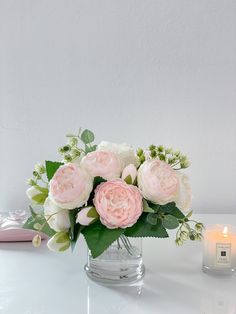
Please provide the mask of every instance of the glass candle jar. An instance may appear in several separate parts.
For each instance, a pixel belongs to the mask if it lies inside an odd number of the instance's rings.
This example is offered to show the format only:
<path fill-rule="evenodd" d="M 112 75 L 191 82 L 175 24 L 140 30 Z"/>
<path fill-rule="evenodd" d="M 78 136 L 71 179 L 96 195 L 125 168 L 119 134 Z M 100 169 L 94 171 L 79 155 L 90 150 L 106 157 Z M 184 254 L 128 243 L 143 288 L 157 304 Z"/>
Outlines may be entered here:
<path fill-rule="evenodd" d="M 208 273 L 223 274 L 233 274 L 236 270 L 236 233 L 235 229 L 231 226 L 223 225 L 215 225 L 205 230 L 204 240 L 203 263 L 203 271 Z"/>

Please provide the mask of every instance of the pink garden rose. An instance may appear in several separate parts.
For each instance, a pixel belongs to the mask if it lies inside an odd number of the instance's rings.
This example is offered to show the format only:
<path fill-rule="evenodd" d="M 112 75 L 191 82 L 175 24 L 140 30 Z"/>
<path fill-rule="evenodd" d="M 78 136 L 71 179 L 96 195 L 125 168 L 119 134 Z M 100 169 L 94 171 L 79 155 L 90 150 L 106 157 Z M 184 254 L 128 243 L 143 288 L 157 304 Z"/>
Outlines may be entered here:
<path fill-rule="evenodd" d="M 157 159 L 151 159 L 153 160 L 148 160 L 143 163 L 140 167 L 138 171 L 138 186 L 144 198 L 154 203 L 162 205 L 174 201 L 178 188 L 178 178 L 175 170 L 173 170 L 171 166 L 164 162 Z"/>
<path fill-rule="evenodd" d="M 93 179 L 85 170 L 81 168 L 77 165 L 73 163 L 69 163 L 60 167 L 59 167 L 50 182 L 49 195 L 53 202 L 61 208 L 66 209 L 73 209 L 77 207 L 80 207 L 86 203 L 88 199 L 93 188 Z"/>
<path fill-rule="evenodd" d="M 94 204 L 97 211 L 99 213 L 101 222 L 109 229 L 119 228 L 126 228 L 131 226 L 136 223 L 138 219 L 142 213 L 143 209 L 142 197 L 137 187 L 132 185 L 129 185 L 122 180 L 118 179 L 102 183 L 98 185 L 95 191 Z"/>
<path fill-rule="evenodd" d="M 116 154 L 112 152 L 108 151 L 93 151 L 95 152 L 88 153 L 82 160 L 80 166 L 87 171 L 90 175 L 94 177 L 99 176 L 107 180 L 110 180 L 115 179 L 120 177 L 121 171 L 121 167 L 120 162 Z"/>

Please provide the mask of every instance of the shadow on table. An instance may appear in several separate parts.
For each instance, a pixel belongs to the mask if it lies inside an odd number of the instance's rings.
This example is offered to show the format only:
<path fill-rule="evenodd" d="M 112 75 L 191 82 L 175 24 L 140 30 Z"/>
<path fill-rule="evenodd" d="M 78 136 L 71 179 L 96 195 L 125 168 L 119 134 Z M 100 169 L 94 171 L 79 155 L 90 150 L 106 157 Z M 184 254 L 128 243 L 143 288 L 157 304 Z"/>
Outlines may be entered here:
<path fill-rule="evenodd" d="M 161 274 L 155 274 L 151 272 L 147 272 L 145 279 L 141 282 L 129 287 L 104 287 L 92 282 L 88 278 L 87 287 L 87 314 L 108 313 L 118 314 L 119 313 L 134 313 L 164 314 L 171 313 L 175 314 L 180 313 L 185 314 L 236 314 L 236 298 L 235 300 L 236 291 L 235 278 L 222 279 L 218 278 L 211 278 L 200 273 L 200 281 L 196 282 L 190 280 L 188 281 L 180 276 L 174 277 L 160 273 Z"/>

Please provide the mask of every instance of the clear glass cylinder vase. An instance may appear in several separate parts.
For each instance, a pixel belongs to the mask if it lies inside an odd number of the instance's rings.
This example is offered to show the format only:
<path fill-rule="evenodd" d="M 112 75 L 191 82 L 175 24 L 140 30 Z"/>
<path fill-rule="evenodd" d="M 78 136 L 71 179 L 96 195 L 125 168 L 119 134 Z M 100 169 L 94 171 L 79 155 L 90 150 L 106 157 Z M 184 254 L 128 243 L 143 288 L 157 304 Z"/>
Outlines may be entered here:
<path fill-rule="evenodd" d="M 145 271 L 142 258 L 142 238 L 129 238 L 122 236 L 116 241 L 106 250 L 99 256 L 95 258 L 93 258 L 90 251 L 88 250 L 87 264 L 85 266 L 85 270 L 88 277 L 94 281 L 104 284 L 109 285 L 122 285 L 131 284 L 140 280 L 143 278 Z"/>

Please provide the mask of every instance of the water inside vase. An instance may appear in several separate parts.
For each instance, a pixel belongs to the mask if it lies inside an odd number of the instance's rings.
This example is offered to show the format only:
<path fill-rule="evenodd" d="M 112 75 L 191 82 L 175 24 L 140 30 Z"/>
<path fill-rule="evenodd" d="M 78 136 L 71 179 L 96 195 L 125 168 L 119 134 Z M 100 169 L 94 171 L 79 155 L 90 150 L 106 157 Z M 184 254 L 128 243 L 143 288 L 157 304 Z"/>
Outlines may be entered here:
<path fill-rule="evenodd" d="M 129 243 L 131 244 L 128 249 L 121 240 L 113 243 L 108 249 L 97 258 L 93 258 L 90 252 L 88 252 L 88 260 L 85 266 L 85 270 L 89 278 L 93 280 L 104 284 L 117 285 L 129 284 L 137 281 L 141 279 L 144 275 L 144 267 L 142 259 L 142 239 L 132 239 Z"/>

